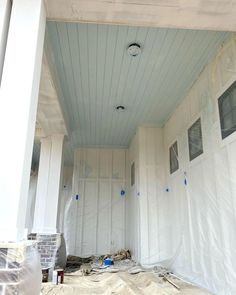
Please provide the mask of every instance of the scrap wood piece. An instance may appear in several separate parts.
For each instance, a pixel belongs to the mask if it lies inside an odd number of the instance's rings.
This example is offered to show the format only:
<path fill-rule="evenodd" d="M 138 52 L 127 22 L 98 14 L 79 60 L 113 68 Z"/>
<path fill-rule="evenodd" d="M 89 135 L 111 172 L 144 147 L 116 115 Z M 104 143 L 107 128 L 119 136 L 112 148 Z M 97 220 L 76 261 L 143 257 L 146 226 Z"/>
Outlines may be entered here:
<path fill-rule="evenodd" d="M 178 290 L 180 290 L 180 287 L 171 280 L 171 279 L 164 275 L 163 278 L 163 280 L 168 282 Z"/>

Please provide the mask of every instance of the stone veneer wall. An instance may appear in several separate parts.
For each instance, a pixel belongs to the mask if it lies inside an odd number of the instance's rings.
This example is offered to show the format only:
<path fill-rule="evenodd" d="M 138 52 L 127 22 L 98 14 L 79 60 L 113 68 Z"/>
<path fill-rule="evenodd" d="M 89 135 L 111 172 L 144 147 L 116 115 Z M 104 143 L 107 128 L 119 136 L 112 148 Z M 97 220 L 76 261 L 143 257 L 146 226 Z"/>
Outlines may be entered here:
<path fill-rule="evenodd" d="M 36 233 L 38 234 L 30 234 L 28 238 L 33 240 L 37 240 L 38 250 L 38 251 L 40 255 L 40 259 L 41 265 L 43 269 L 48 268 L 54 268 L 57 254 L 57 252 L 61 244 L 61 235 L 60 233 L 54 234 L 40 234 Z"/>

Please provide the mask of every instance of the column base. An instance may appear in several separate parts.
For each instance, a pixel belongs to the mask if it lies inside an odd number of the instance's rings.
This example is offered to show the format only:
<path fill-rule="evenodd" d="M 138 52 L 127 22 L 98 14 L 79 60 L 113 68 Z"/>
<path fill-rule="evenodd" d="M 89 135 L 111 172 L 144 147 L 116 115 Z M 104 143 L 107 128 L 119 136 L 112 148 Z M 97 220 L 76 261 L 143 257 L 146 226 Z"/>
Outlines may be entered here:
<path fill-rule="evenodd" d="M 42 269 L 53 269 L 56 267 L 60 268 L 64 268 L 65 267 L 66 257 L 66 252 L 63 234 L 59 233 L 54 234 L 42 233 L 31 233 L 28 237 L 28 239 L 35 240 L 37 241 L 38 251 L 40 255 L 40 261 Z"/>

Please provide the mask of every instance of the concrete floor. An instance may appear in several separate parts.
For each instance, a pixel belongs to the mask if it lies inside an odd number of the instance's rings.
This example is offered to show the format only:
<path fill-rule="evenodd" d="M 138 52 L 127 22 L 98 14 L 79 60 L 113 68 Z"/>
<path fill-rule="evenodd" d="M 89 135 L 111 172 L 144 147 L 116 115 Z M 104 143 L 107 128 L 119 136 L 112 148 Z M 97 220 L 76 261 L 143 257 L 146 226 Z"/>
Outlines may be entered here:
<path fill-rule="evenodd" d="M 131 295 L 137 294 L 166 295 L 172 295 L 176 294 L 187 295 L 210 295 L 211 293 L 173 277 L 170 279 L 181 288 L 178 290 L 167 282 L 166 282 L 156 274 L 152 272 L 145 272 L 133 275 L 127 272 L 109 273 L 93 274 L 89 276 L 82 276 L 81 271 L 65 275 L 64 285 L 54 285 L 51 283 L 44 283 L 42 286 L 42 295 L 50 294 L 51 295 L 58 294 L 56 295 L 90 294 L 88 295 L 97 294 L 102 294 L 106 295 L 110 294 Z"/>

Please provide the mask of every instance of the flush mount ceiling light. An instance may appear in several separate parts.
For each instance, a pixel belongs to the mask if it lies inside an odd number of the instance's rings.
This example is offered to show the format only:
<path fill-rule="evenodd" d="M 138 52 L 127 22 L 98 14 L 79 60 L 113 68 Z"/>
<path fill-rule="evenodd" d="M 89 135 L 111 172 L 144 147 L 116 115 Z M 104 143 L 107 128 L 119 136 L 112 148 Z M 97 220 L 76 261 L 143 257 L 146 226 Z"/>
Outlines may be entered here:
<path fill-rule="evenodd" d="M 119 105 L 115 107 L 115 110 L 118 112 L 122 112 L 126 110 L 125 106 L 121 105 Z"/>
<path fill-rule="evenodd" d="M 129 55 L 134 57 L 140 54 L 141 52 L 141 47 L 140 45 L 136 43 L 133 43 L 129 45 L 127 49 L 127 51 Z"/>

